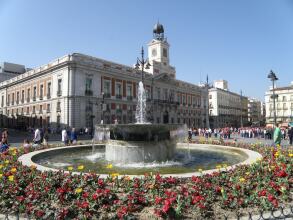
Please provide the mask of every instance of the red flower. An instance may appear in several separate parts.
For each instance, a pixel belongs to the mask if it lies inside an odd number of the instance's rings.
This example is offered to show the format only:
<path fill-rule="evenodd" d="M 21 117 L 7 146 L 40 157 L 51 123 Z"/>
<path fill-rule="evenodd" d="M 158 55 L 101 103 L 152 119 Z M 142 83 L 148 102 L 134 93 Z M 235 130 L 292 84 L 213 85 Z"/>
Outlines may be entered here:
<path fill-rule="evenodd" d="M 36 212 L 36 216 L 39 218 L 40 218 L 46 213 L 43 211 L 39 210 Z"/>
<path fill-rule="evenodd" d="M 287 177 L 288 175 L 284 170 L 280 170 L 282 171 L 279 171 L 276 175 L 279 177 Z"/>
<path fill-rule="evenodd" d="M 155 199 L 155 204 L 160 204 L 163 199 L 160 197 L 156 196 Z"/>
<path fill-rule="evenodd" d="M 264 196 L 266 196 L 267 192 L 264 188 L 263 190 L 259 191 L 258 194 L 259 197 Z"/>
<path fill-rule="evenodd" d="M 23 202 L 25 200 L 24 196 L 18 196 L 17 199 L 19 202 Z"/>
<path fill-rule="evenodd" d="M 95 192 L 92 196 L 92 199 L 95 200 L 98 198 L 98 194 L 96 193 Z"/>
<path fill-rule="evenodd" d="M 274 199 L 272 202 L 273 205 L 276 209 L 278 207 L 278 203 L 277 199 Z"/>
<path fill-rule="evenodd" d="M 84 192 L 82 195 L 82 197 L 86 199 L 87 197 L 88 199 L 89 193 L 88 192 Z"/>
<path fill-rule="evenodd" d="M 205 199 L 201 196 L 196 196 L 192 198 L 192 204 L 195 204 Z"/>
<path fill-rule="evenodd" d="M 272 194 L 268 194 L 268 199 L 271 203 L 274 199 L 275 201 L 275 198 Z"/>
<path fill-rule="evenodd" d="M 81 208 L 85 209 L 89 207 L 89 203 L 86 201 L 85 201 L 81 203 L 80 206 Z"/>
<path fill-rule="evenodd" d="M 216 193 L 220 193 L 221 191 L 221 187 L 217 186 L 216 185 L 215 191 Z"/>

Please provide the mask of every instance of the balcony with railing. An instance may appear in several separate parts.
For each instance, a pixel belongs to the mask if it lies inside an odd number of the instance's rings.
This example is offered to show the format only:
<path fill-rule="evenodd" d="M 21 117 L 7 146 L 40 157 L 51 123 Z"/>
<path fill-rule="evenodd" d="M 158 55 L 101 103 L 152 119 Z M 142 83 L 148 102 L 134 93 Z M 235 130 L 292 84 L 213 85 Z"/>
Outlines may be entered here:
<path fill-rule="evenodd" d="M 85 95 L 88 96 L 92 96 L 93 95 L 93 91 L 91 90 L 85 90 Z"/>
<path fill-rule="evenodd" d="M 116 94 L 116 99 L 122 99 L 122 95 L 120 94 Z"/>
<path fill-rule="evenodd" d="M 111 94 L 109 93 L 104 93 L 104 98 L 111 98 Z"/>
<path fill-rule="evenodd" d="M 116 109 L 116 113 L 122 113 L 122 109 Z"/>
<path fill-rule="evenodd" d="M 39 98 L 39 100 L 43 100 L 43 95 L 40 95 Z"/>
<path fill-rule="evenodd" d="M 36 101 L 36 96 L 33 96 L 33 101 Z"/>
<path fill-rule="evenodd" d="M 58 90 L 57 93 L 58 98 L 59 97 L 62 96 L 62 90 Z"/>

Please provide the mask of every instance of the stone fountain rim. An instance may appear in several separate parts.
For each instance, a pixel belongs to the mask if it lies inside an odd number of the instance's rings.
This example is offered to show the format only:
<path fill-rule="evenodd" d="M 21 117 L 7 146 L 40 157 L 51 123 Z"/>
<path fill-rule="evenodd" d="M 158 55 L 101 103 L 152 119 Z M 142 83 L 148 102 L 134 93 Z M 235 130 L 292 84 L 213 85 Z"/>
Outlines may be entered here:
<path fill-rule="evenodd" d="M 234 169 L 238 166 L 243 165 L 250 165 L 254 163 L 258 160 L 262 159 L 262 155 L 258 152 L 242 148 L 229 146 L 220 145 L 206 144 L 189 144 L 190 147 L 194 147 L 207 148 L 211 147 L 216 148 L 230 150 L 236 150 L 240 151 L 248 156 L 247 159 L 239 163 L 229 166 L 225 168 L 217 169 L 204 170 L 201 172 L 196 172 L 177 174 L 161 174 L 162 177 L 171 177 L 169 176 L 180 178 L 189 178 L 193 176 L 200 176 L 206 174 L 210 174 L 217 171 L 228 171 Z M 32 157 L 45 152 L 54 151 L 64 149 L 68 149 L 84 147 L 88 147 L 90 145 L 80 145 L 60 147 L 46 149 L 34 151 L 23 155 L 18 158 L 18 161 L 22 163 L 22 165 L 30 167 L 31 166 L 35 166 L 37 170 L 42 172 L 49 171 L 54 171 L 56 172 L 61 170 L 43 166 L 36 163 L 32 161 Z M 124 176 L 128 176 L 131 178 L 139 178 L 145 175 L 119 175 L 118 178 L 122 178 Z M 107 178 L 110 174 L 99 174 L 101 178 Z M 81 172 L 72 172 L 73 176 L 75 174 L 79 175 Z M 104 144 L 95 144 L 95 146 L 104 146 Z M 186 145 L 186 143 L 179 143 L 176 145 L 182 145 L 182 144 Z M 71 173 L 68 171 L 64 171 L 64 173 Z M 88 173 L 81 173 L 86 175 L 90 173 Z"/>

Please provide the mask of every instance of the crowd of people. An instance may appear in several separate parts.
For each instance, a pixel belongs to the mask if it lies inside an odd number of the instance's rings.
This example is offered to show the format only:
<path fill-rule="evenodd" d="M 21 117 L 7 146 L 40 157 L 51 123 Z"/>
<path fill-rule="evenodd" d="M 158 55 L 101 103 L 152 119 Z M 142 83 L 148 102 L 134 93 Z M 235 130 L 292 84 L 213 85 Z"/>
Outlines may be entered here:
<path fill-rule="evenodd" d="M 26 148 L 31 147 L 37 147 L 41 145 L 46 146 L 48 145 L 49 139 L 49 129 L 45 128 L 35 128 L 34 130 L 30 130 L 30 134 L 31 132 L 33 134 L 31 139 L 27 138 L 24 139 L 22 146 Z M 72 144 L 76 144 L 78 139 L 78 133 L 77 133 L 75 128 L 70 129 L 68 128 L 64 128 L 61 132 L 61 141 L 66 145 Z M 0 153 L 7 151 L 9 149 L 8 134 L 8 129 L 4 128 L 1 133 L 0 149 Z M 87 132 L 86 128 L 84 132 Z"/>
<path fill-rule="evenodd" d="M 229 127 L 209 129 L 205 128 L 190 128 L 188 132 L 189 135 L 189 139 L 191 139 L 193 135 L 196 136 L 202 136 L 208 138 L 212 137 L 216 138 L 225 139 L 229 139 L 236 136 L 236 137 L 245 138 L 261 138 L 271 140 L 275 140 L 275 136 L 278 135 L 279 139 L 282 140 L 289 140 L 289 144 L 292 145 L 293 139 L 293 127 L 281 127 L 279 124 L 276 128 L 276 129 L 264 127 L 245 127 L 237 128 Z M 278 134 L 275 134 L 276 131 L 278 131 Z"/>

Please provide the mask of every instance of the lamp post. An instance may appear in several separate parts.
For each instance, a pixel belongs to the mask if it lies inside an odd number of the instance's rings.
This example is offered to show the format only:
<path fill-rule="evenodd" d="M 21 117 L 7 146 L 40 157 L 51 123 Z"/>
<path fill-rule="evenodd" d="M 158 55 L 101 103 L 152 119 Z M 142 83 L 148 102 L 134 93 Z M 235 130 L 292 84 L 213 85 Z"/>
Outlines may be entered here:
<path fill-rule="evenodd" d="M 142 46 L 141 53 L 141 59 L 137 58 L 137 63 L 135 65 L 135 69 L 139 70 L 137 69 L 141 68 L 141 81 L 143 84 L 144 80 L 144 69 L 149 69 L 151 65 L 150 64 L 148 60 L 149 59 L 144 59 L 144 49 Z"/>
<path fill-rule="evenodd" d="M 101 109 L 101 124 L 104 124 L 104 92 L 100 93 L 102 94 Z"/>
<path fill-rule="evenodd" d="M 242 95 L 242 90 L 240 90 L 240 99 L 241 105 L 240 103 L 241 107 L 240 112 L 240 118 L 241 116 L 240 121 L 240 125 L 242 129 L 243 125 L 243 110 Z"/>
<path fill-rule="evenodd" d="M 275 95 L 275 81 L 279 80 L 278 79 L 276 76 L 276 74 L 271 70 L 267 77 L 268 78 L 272 81 L 273 88 L 272 89 L 273 95 L 270 97 L 273 99 L 273 103 L 274 119 L 274 125 L 275 127 L 277 123 L 276 120 L 276 111 L 275 104 L 275 100 L 278 96 L 279 95 Z"/>

